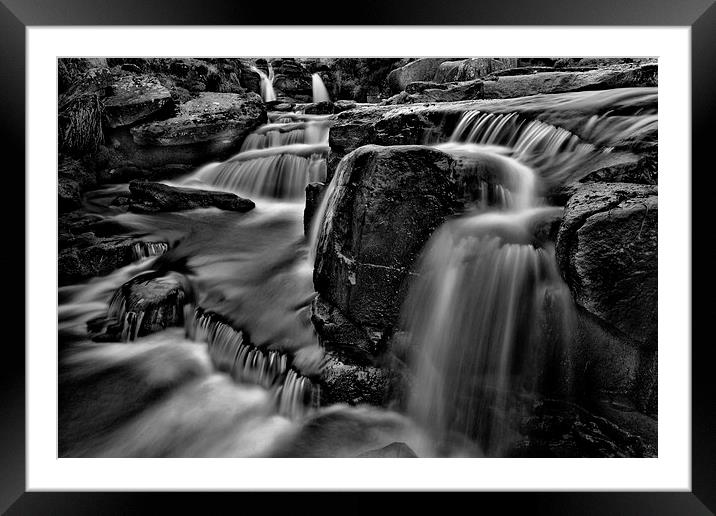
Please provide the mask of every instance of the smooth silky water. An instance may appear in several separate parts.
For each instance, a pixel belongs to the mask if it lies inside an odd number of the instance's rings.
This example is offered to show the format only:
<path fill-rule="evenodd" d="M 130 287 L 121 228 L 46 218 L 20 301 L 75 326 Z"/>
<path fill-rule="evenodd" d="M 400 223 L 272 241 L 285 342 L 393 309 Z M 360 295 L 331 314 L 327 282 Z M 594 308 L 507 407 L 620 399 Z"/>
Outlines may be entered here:
<path fill-rule="evenodd" d="M 303 233 L 304 190 L 308 182 L 325 181 L 329 123 L 327 117 L 285 113 L 270 114 L 270 122 L 249 136 L 236 156 L 222 163 L 210 163 L 168 184 L 231 191 L 255 200 L 257 208 L 245 214 L 209 209 L 159 214 L 113 213 L 107 202 L 127 185 L 119 185 L 95 196 L 87 209 L 125 227 L 128 234 L 147 242 L 136 247 L 135 262 L 104 277 L 59 289 L 60 379 L 60 452 L 61 456 L 202 457 L 227 456 L 350 457 L 397 442 L 405 442 L 420 456 L 503 456 L 519 436 L 518 425 L 539 395 L 570 389 L 569 346 L 574 320 L 571 298 L 558 273 L 551 244 L 533 239 L 533 229 L 562 210 L 547 205 L 541 195 L 546 185 L 578 178 L 580 161 L 612 152 L 603 135 L 614 139 L 634 131 L 653 131 L 655 114 L 592 117 L 580 136 L 518 114 L 465 113 L 449 139 L 435 145 L 462 162 L 465 187 L 473 195 L 467 212 L 438 228 L 424 249 L 402 313 L 401 326 L 412 348 L 409 398 L 402 411 L 341 405 L 319 408 L 320 394 L 313 381 L 321 370 L 323 354 L 310 321 L 310 306 L 315 294 L 311 279 L 317 239 L 330 228 L 338 172 L 325 190 L 307 241 Z M 184 326 L 120 343 L 98 343 L 87 340 L 87 322 L 107 313 L 116 290 L 126 281 L 150 270 L 183 275 L 190 283 L 195 297 L 185 306 Z M 470 161 L 488 163 L 498 178 L 471 177 Z M 260 72 L 264 100 L 276 99 L 269 76 Z M 610 100 L 602 94 L 591 101 L 612 102 L 630 92 L 616 92 Z M 569 102 L 590 102 L 587 93 Z"/>

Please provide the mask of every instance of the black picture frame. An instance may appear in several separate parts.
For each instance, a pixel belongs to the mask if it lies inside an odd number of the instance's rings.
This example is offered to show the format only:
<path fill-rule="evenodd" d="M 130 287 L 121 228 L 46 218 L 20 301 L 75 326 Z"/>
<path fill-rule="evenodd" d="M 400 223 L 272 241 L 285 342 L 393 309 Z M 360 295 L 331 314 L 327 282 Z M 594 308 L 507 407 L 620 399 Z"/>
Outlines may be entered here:
<path fill-rule="evenodd" d="M 0 18 L 3 122 L 0 126 L 6 164 L 6 189 L 19 199 L 25 190 L 24 174 L 25 166 L 25 29 L 29 26 L 52 25 L 339 25 L 349 22 L 353 25 L 593 25 L 691 26 L 692 120 L 692 176 L 701 179 L 713 170 L 710 150 L 714 143 L 716 111 L 716 5 L 713 0 L 635 0 L 619 2 L 587 0 L 503 0 L 436 2 L 421 0 L 398 0 L 389 4 L 376 0 L 367 0 L 355 5 L 356 12 L 337 14 L 335 3 L 313 2 L 302 12 L 294 7 L 266 3 L 225 0 L 61 0 L 0 0 Z M 444 508 L 468 506 L 544 514 L 713 514 L 716 510 L 716 408 L 713 377 L 713 341 L 698 331 L 709 318 L 710 303 L 692 297 L 692 492 L 490 493 L 451 493 L 449 505 L 417 493 L 399 502 L 429 510 L 434 503 Z M 307 508 L 309 493 L 270 494 L 266 493 L 204 493 L 190 496 L 186 493 L 51 493 L 25 492 L 25 354 L 19 338 L 4 338 L 0 394 L 0 510 L 9 514 L 130 514 L 152 511 L 152 505 L 158 501 L 166 513 L 174 506 L 186 509 L 197 503 L 208 513 L 216 503 L 236 508 L 237 496 L 243 503 L 262 505 L 271 497 L 270 508 Z M 3 271 L 29 271 L 25 264 L 25 227 L 17 222 L 17 213 L 6 225 L 6 235 L 14 250 L 2 253 Z M 329 502 L 323 494 L 321 505 L 346 513 L 363 512 L 383 505 L 384 493 L 349 493 Z M 711 235 L 706 228 L 708 201 L 697 197 L 708 195 L 708 188 L 691 188 L 695 196 L 692 205 L 693 237 Z M 12 314 L 26 303 L 21 285 L 12 288 Z M 700 291 L 713 292 L 711 275 L 698 276 Z M 696 254 L 692 251 L 692 269 L 711 253 Z M 691 342 L 675 342 L 668 345 L 690 346 Z M 686 175 L 687 171 L 664 171 Z"/>

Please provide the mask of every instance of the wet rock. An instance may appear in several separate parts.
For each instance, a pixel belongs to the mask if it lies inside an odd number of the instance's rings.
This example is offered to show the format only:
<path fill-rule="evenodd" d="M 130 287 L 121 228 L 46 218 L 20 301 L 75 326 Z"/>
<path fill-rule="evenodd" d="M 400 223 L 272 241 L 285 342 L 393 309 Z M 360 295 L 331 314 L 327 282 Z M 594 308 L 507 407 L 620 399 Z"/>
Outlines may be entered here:
<path fill-rule="evenodd" d="M 241 139 L 261 124 L 266 122 L 266 112 L 260 97 L 254 94 L 245 95 L 226 93 L 202 93 L 196 98 L 180 106 L 177 116 L 166 120 L 153 122 L 136 127 L 131 130 L 134 141 L 139 145 L 177 146 L 211 142 L 219 144 Z"/>
<path fill-rule="evenodd" d="M 528 98 L 502 99 L 473 101 L 362 106 L 333 116 L 330 134 L 329 180 L 341 158 L 358 147 L 369 144 L 390 145 L 418 144 L 432 142 L 445 141 L 453 131 L 462 114 L 476 110 L 493 113 L 517 113 L 528 119 L 534 119 L 569 130 L 587 142 L 603 147 L 614 147 L 615 151 L 635 153 L 639 158 L 652 156 L 650 168 L 655 171 L 655 148 L 657 136 L 653 123 L 642 131 L 637 131 L 628 141 L 619 141 L 618 133 L 607 131 L 593 132 L 587 129 L 587 121 L 595 116 L 600 117 L 608 113 L 617 117 L 616 121 L 625 121 L 618 116 L 630 116 L 657 111 L 657 94 L 655 88 L 623 88 L 596 92 L 575 92 Z M 596 162 L 593 171 L 604 167 Z"/>
<path fill-rule="evenodd" d="M 652 87 L 657 86 L 658 78 L 658 67 L 654 63 L 638 66 L 624 66 L 605 68 L 582 72 L 567 72 L 561 71 L 500 77 L 493 81 L 485 81 L 484 88 L 484 95 L 486 99 L 510 98 L 549 93 L 634 87 Z"/>
<path fill-rule="evenodd" d="M 238 196 L 232 193 L 198 189 L 174 187 L 159 183 L 139 181 L 132 181 L 129 186 L 131 203 L 129 208 L 133 211 L 144 212 L 175 211 L 189 210 L 199 208 L 216 207 L 220 209 L 241 212 L 249 211 L 255 207 L 253 201 Z"/>
<path fill-rule="evenodd" d="M 60 213 L 71 211 L 80 207 L 81 205 L 81 198 L 79 185 L 76 181 L 60 178 L 58 182 L 58 208 Z"/>
<path fill-rule="evenodd" d="M 351 100 L 338 100 L 333 103 L 334 107 L 334 113 L 338 113 L 352 109 L 356 107 L 357 103 Z"/>
<path fill-rule="evenodd" d="M 63 249 L 59 251 L 58 262 L 59 284 L 65 285 L 85 280 L 93 277 L 106 275 L 114 270 L 129 264 L 142 257 L 137 255 L 137 245 L 142 243 L 134 238 L 126 237 L 113 237 L 99 238 L 92 232 L 70 237 L 63 244 Z"/>
<path fill-rule="evenodd" d="M 88 170 L 82 162 L 61 155 L 58 167 L 58 208 L 61 214 L 81 207 L 81 193 L 86 189 L 95 185 L 96 181 L 95 174 Z"/>
<path fill-rule="evenodd" d="M 191 287 L 187 280 L 175 272 L 165 276 L 160 276 L 152 270 L 134 278 L 121 286 L 115 293 L 111 301 L 107 316 L 106 332 L 98 337 L 98 340 L 107 341 L 117 340 L 122 341 L 131 341 L 139 337 L 160 331 L 172 326 L 179 326 L 183 324 L 184 316 L 184 305 L 191 301 Z"/>
<path fill-rule="evenodd" d="M 515 58 L 471 58 L 459 60 L 447 61 L 440 64 L 434 78 L 435 81 L 443 83 L 461 81 L 468 81 L 484 77 L 504 69 L 513 68 L 522 65 L 529 65 L 532 61 Z"/>
<path fill-rule="evenodd" d="M 434 149 L 417 146 L 382 147 L 370 145 L 358 149 L 345 159 L 337 173 L 337 187 L 331 199 L 329 221 L 319 237 L 316 265 L 314 271 L 314 286 L 324 299 L 335 306 L 348 318 L 360 325 L 381 328 L 392 328 L 404 296 L 405 283 L 416 257 L 431 234 L 457 206 L 453 159 Z"/>
<path fill-rule="evenodd" d="M 287 58 L 283 59 L 273 59 L 271 63 L 274 73 L 273 85 L 275 89 L 299 101 L 305 101 L 310 102 L 312 99 L 312 85 L 311 74 L 297 59 Z"/>
<path fill-rule="evenodd" d="M 655 349 L 657 341 L 657 267 L 658 199 L 656 186 L 621 183 L 590 183 L 583 186 L 569 199 L 557 241 L 557 257 L 561 271 L 578 305 L 635 344 Z"/>
<path fill-rule="evenodd" d="M 304 113 L 309 114 L 330 114 L 334 113 L 334 106 L 332 102 L 328 101 L 322 101 L 322 102 L 307 104 L 303 109 Z"/>
<path fill-rule="evenodd" d="M 483 85 L 483 81 L 469 81 L 464 82 L 441 84 L 434 88 L 432 83 L 425 82 L 409 84 L 405 91 L 385 101 L 386 105 L 395 104 L 422 103 L 451 102 L 480 99 L 484 97 Z"/>
<path fill-rule="evenodd" d="M 360 458 L 417 458 L 417 456 L 413 450 L 409 446 L 403 442 L 394 442 L 382 448 L 368 451 L 357 456 Z"/>
<path fill-rule="evenodd" d="M 303 219 L 304 229 L 304 234 L 309 237 L 314 215 L 320 204 L 322 194 L 325 188 L 325 183 L 316 182 L 314 183 L 309 183 L 306 187 L 306 199 Z"/>
<path fill-rule="evenodd" d="M 390 72 L 387 78 L 388 85 L 393 92 L 397 93 L 404 90 L 408 84 L 419 81 L 432 81 L 435 77 L 439 67 L 442 63 L 449 60 L 449 58 L 420 58 Z"/>
<path fill-rule="evenodd" d="M 606 418 L 588 411 L 578 405 L 556 400 L 542 400 L 536 404 L 531 416 L 523 422 L 521 430 L 526 439 L 516 442 L 509 454 L 510 457 L 651 457 L 656 455 L 655 444 Z"/>
<path fill-rule="evenodd" d="M 322 347 L 327 350 L 335 352 L 344 357 L 352 363 L 360 365 L 370 365 L 374 356 L 381 350 L 377 348 L 376 342 L 370 339 L 367 331 L 351 321 L 334 306 L 327 302 L 319 295 L 314 300 L 311 307 L 311 319 Z"/>
<path fill-rule="evenodd" d="M 114 128 L 133 124 L 162 112 L 170 110 L 173 104 L 172 98 L 168 89 L 164 87 L 156 77 L 149 75 L 125 74 L 117 76 L 115 81 L 108 88 L 107 96 L 103 100 L 106 120 L 109 127 Z"/>
<path fill-rule="evenodd" d="M 387 370 L 367 365 L 357 365 L 344 362 L 334 354 L 326 353 L 326 360 L 320 377 L 321 391 L 321 404 L 328 405 L 339 403 L 346 403 L 350 405 L 371 404 L 369 405 L 383 406 L 389 402 L 391 391 L 391 373 Z"/>

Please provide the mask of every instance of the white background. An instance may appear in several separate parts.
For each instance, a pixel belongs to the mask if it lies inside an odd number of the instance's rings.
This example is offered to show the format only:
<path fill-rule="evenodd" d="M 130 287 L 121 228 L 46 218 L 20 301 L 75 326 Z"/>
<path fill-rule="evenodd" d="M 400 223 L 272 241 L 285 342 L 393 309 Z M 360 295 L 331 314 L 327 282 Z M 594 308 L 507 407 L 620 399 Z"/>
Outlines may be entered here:
<path fill-rule="evenodd" d="M 494 27 L 270 28 L 213 27 L 201 28 L 56 28 L 34 27 L 27 29 L 27 164 L 27 251 L 29 270 L 27 277 L 27 490 L 122 490 L 185 489 L 208 490 L 396 489 L 515 490 L 690 490 L 690 358 L 691 354 L 690 307 L 690 180 L 690 30 L 686 27 L 662 28 L 504 28 Z M 56 60 L 58 56 L 179 56 L 244 57 L 339 56 L 521 56 L 525 57 L 586 56 L 659 57 L 659 442 L 658 459 L 109 459 L 57 459 L 57 305 L 56 272 L 57 263 Z"/>

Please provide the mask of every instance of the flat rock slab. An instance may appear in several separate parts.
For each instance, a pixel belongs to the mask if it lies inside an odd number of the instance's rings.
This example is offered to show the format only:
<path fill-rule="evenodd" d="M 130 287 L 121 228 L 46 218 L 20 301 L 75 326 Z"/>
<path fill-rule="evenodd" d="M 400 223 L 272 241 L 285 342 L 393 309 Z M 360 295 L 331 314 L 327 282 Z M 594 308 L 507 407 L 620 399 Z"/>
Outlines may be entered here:
<path fill-rule="evenodd" d="M 215 207 L 220 209 L 241 212 L 247 212 L 255 207 L 254 202 L 248 199 L 242 198 L 232 193 L 169 186 L 161 183 L 138 181 L 132 181 L 129 186 L 130 190 L 130 206 L 131 211 L 146 212 L 177 211 L 189 210 L 201 208 Z"/>
<path fill-rule="evenodd" d="M 130 125 L 147 118 L 169 107 L 173 104 L 172 98 L 169 90 L 163 86 L 155 76 L 147 75 L 124 74 L 116 77 L 115 81 L 109 86 L 111 93 L 103 101 L 107 124 L 113 128 Z"/>
<path fill-rule="evenodd" d="M 655 349 L 657 340 L 657 268 L 658 199 L 656 186 L 624 183 L 589 183 L 575 192 L 568 202 L 558 236 L 556 249 L 559 266 L 576 302 L 586 310 L 634 344 Z"/>
<path fill-rule="evenodd" d="M 630 87 L 656 87 L 658 80 L 658 67 L 655 63 L 636 66 L 623 66 L 579 72 L 568 72 L 560 71 L 508 76 L 503 76 L 493 81 L 485 81 L 484 88 L 485 98 L 492 99 L 520 97 L 539 94 Z"/>
<path fill-rule="evenodd" d="M 266 122 L 266 111 L 260 96 L 254 93 L 241 94 L 231 93 L 217 93 L 203 92 L 197 97 L 179 106 L 179 113 L 174 118 L 149 123 L 130 129 L 134 142 L 139 145 L 169 146 L 188 145 L 200 143 L 228 143 L 241 139 L 258 126 Z"/>

